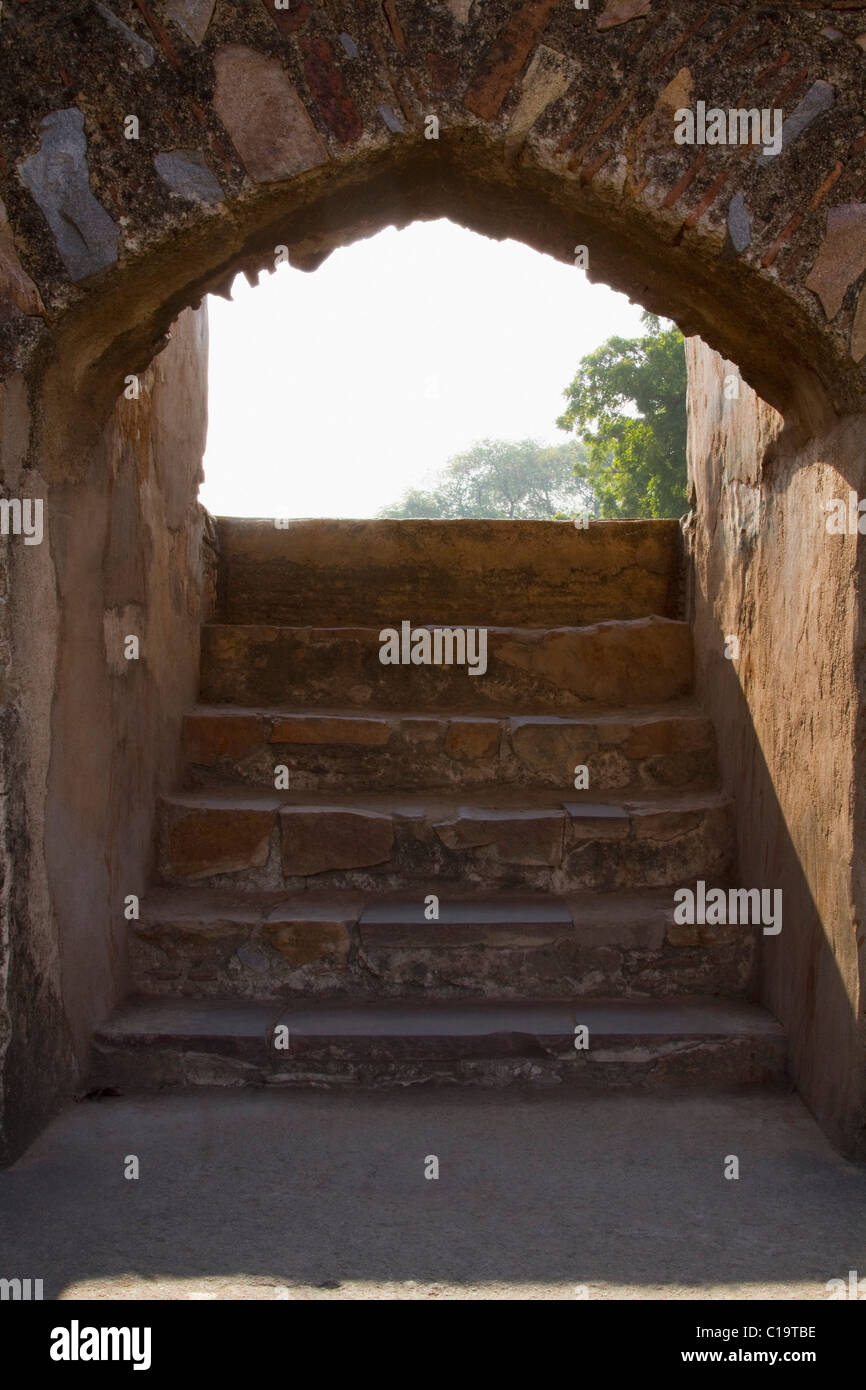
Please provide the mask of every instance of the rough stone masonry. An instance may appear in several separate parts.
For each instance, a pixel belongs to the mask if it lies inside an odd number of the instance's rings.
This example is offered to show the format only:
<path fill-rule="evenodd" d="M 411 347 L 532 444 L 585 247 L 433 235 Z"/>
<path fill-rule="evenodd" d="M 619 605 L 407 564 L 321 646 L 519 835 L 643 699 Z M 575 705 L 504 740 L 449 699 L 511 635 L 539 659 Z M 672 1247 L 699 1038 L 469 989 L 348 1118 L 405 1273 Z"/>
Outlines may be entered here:
<path fill-rule="evenodd" d="M 392 223 L 445 215 L 495 237 L 513 236 L 571 263 L 582 247 L 589 273 L 678 321 L 690 341 L 691 511 L 684 527 L 697 689 L 719 731 L 719 778 L 734 805 L 742 880 L 785 884 L 786 930 L 761 946 L 760 995 L 787 1029 L 797 1083 L 832 1137 L 852 1152 L 865 1148 L 859 924 L 864 916 L 863 630 L 858 542 L 812 531 L 814 509 L 830 497 L 863 492 L 866 376 L 866 4 L 600 0 L 582 9 L 563 0 L 300 0 L 284 10 L 265 0 L 78 0 L 60 5 L 7 0 L 0 19 L 0 466 L 5 493 L 44 500 L 45 540 L 33 547 L 2 537 L 3 882 L 0 903 L 0 1119 L 3 1157 L 16 1153 L 80 1082 L 92 1036 L 130 986 L 129 945 L 119 905 L 152 879 L 156 799 L 177 785 L 182 719 L 197 697 L 200 625 L 213 613 L 217 535 L 195 499 L 204 434 L 204 296 L 288 260 L 312 271 L 333 248 Z M 784 112 L 780 152 L 768 159 L 758 146 L 676 144 L 675 113 L 705 107 Z M 141 661 L 125 663 L 116 643 L 132 630 L 141 638 Z M 739 666 L 722 656 L 729 633 L 740 636 Z M 730 376 L 742 382 L 735 401 L 723 389 Z"/>

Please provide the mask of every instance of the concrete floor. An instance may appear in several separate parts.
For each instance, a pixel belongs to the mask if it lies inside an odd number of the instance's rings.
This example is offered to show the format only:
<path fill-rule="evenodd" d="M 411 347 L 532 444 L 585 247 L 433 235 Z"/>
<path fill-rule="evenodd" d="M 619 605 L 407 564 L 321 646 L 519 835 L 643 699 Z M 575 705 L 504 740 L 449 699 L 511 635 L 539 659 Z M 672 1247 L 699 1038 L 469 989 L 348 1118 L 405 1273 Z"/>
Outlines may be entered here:
<path fill-rule="evenodd" d="M 0 1277 L 44 1278 L 45 1298 L 278 1299 L 644 1299 L 827 1299 L 826 1281 L 866 1269 L 866 1170 L 835 1155 L 795 1095 L 587 1095 L 512 1089 L 497 1092 L 448 1089 L 396 1093 L 224 1091 L 109 1099 L 75 1104 L 56 1120 L 18 1164 L 0 1175 Z M 739 1180 L 723 1177 L 726 1155 L 739 1157 Z M 139 1180 L 122 1176 L 128 1154 L 139 1159 Z M 423 1176 L 428 1154 L 439 1157 L 439 1180 Z"/>

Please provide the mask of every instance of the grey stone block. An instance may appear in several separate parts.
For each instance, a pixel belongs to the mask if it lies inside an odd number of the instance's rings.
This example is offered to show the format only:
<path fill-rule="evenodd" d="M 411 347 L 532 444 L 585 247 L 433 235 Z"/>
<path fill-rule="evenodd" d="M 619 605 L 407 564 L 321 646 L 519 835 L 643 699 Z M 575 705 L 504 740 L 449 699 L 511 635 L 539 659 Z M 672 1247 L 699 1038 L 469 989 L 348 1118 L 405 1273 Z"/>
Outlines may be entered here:
<path fill-rule="evenodd" d="M 79 282 L 117 261 L 119 234 L 117 228 L 91 190 L 86 156 L 87 146 L 82 112 L 75 107 L 52 112 L 41 124 L 43 135 L 39 151 L 18 166 L 21 178 L 42 211 L 54 236 L 57 247 L 71 280 Z"/>
<path fill-rule="evenodd" d="M 202 156 L 193 151 L 172 151 L 158 154 L 154 160 L 154 165 L 159 176 L 172 192 L 188 200 L 206 203 L 216 203 L 224 200 L 223 190 Z"/>

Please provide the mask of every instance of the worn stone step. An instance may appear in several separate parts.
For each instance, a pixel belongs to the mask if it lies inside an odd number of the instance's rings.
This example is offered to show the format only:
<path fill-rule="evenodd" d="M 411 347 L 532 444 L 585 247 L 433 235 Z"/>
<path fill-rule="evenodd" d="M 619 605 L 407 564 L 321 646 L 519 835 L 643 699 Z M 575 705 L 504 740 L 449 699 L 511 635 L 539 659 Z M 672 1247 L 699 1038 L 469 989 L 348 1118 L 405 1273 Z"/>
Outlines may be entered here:
<path fill-rule="evenodd" d="M 154 889 L 142 903 L 140 919 L 129 924 L 131 979 L 138 994 L 251 998 L 333 997 L 354 999 L 409 998 L 559 997 L 563 994 L 666 997 L 685 994 L 739 994 L 750 985 L 754 964 L 756 931 L 749 927 L 681 927 L 673 922 L 673 891 L 548 896 L 478 895 L 472 898 L 441 894 L 435 920 L 422 894 L 386 897 L 312 890 L 290 896 L 275 892 L 241 894 L 224 889 Z"/>
<path fill-rule="evenodd" d="M 591 787 L 599 791 L 650 789 L 659 787 L 710 788 L 718 776 L 712 723 L 691 707 L 669 705 L 654 709 L 623 710 L 581 716 L 461 714 L 342 710 L 272 711 L 219 706 L 197 708 L 184 719 L 185 785 L 204 786 L 236 782 L 273 787 L 276 768 L 287 767 L 292 789 L 380 789 L 448 786 L 515 785 L 571 788 L 577 766 L 586 766 Z"/>
<path fill-rule="evenodd" d="M 780 1026 L 766 1011 L 741 1001 L 694 999 L 651 1001 L 565 998 L 558 1001 L 395 1002 L 371 1004 L 306 1003 L 278 1004 L 218 1000 L 134 999 L 122 1006 L 95 1035 L 89 1084 L 136 1091 L 175 1085 L 403 1085 L 433 1082 L 498 1086 L 524 1081 L 582 1087 L 709 1086 L 716 1088 L 780 1084 L 786 1075 L 786 1043 Z M 586 1026 L 588 1047 L 575 1049 L 575 1027 Z"/>
<path fill-rule="evenodd" d="M 437 892 L 436 883 L 463 883 L 467 891 L 480 886 L 563 892 L 585 889 L 607 890 L 688 882 L 699 876 L 719 878 L 729 868 L 732 844 L 731 804 L 718 792 L 660 793 L 645 799 L 588 798 L 576 792 L 563 798 L 558 792 L 492 788 L 470 796 L 428 791 L 342 795 L 308 792 L 273 792 L 249 788 L 191 791 L 161 798 L 159 860 L 164 883 L 211 881 L 215 887 L 237 885 L 252 889 L 302 888 L 315 880 L 315 887 L 399 892 L 408 883 L 424 885 L 427 892 Z"/>
<path fill-rule="evenodd" d="M 677 520 L 593 522 L 583 531 L 570 522 L 469 520 L 297 520 L 278 530 L 273 520 L 219 519 L 219 610 L 224 622 L 386 625 L 413 618 L 426 622 L 521 625 L 532 615 L 538 625 L 570 625 L 650 615 L 677 616 L 679 529 Z"/>
<path fill-rule="evenodd" d="M 202 630 L 202 701 L 251 705 L 339 706 L 476 712 L 487 708 L 510 714 L 550 712 L 573 713 L 585 706 L 655 705 L 689 694 L 693 679 L 692 635 L 689 624 L 659 617 L 603 622 L 590 626 L 546 628 L 487 627 L 485 674 L 469 674 L 469 664 L 382 664 L 380 627 L 297 627 L 266 625 L 206 624 Z"/>

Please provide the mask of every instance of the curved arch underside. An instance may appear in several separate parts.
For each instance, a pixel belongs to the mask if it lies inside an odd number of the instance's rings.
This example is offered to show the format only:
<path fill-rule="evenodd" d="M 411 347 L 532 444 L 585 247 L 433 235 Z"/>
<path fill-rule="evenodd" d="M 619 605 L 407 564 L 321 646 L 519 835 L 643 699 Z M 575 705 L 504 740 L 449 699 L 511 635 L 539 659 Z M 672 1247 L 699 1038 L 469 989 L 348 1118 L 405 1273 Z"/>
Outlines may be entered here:
<path fill-rule="evenodd" d="M 4 79 L 0 87 L 0 199 L 0 366 L 4 373 L 56 363 L 67 389 L 78 383 L 97 414 L 109 407 L 125 372 L 146 366 L 179 311 L 245 270 L 253 278 L 283 255 L 311 270 L 334 248 L 393 223 L 444 216 L 494 237 L 514 237 L 566 261 L 586 245 L 589 273 L 668 316 L 740 365 L 743 376 L 775 407 L 807 428 L 866 403 L 866 8 L 841 0 L 828 12 L 813 5 L 590 0 L 585 10 L 566 0 L 328 0 L 277 7 L 273 0 L 120 0 L 89 2 L 57 7 L 6 6 L 2 20 Z M 781 151 L 767 157 L 760 143 L 677 144 L 678 111 L 692 111 L 698 138 L 700 102 L 708 110 L 781 112 L 785 122 Z"/>

